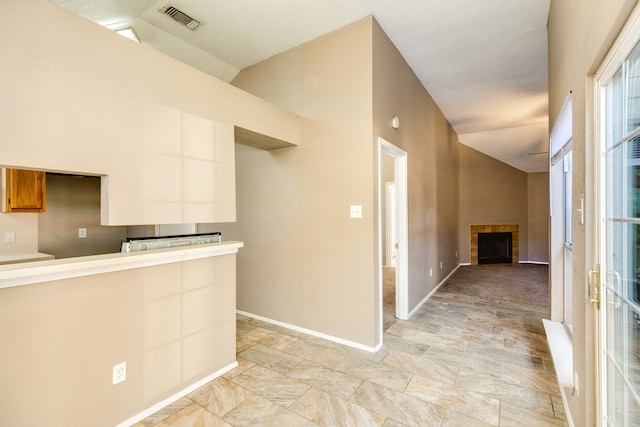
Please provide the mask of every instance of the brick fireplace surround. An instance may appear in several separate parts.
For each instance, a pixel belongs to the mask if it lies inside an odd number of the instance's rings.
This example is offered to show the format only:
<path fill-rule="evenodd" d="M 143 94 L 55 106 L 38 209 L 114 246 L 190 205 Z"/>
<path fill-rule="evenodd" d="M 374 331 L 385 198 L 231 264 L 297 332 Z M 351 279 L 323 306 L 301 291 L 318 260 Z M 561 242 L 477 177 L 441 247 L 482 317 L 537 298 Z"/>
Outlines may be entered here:
<path fill-rule="evenodd" d="M 512 232 L 512 265 L 519 265 L 519 226 L 516 224 L 494 224 L 492 225 L 471 225 L 471 230 L 470 234 L 471 242 L 471 265 L 478 265 L 478 233 L 508 232 Z"/>

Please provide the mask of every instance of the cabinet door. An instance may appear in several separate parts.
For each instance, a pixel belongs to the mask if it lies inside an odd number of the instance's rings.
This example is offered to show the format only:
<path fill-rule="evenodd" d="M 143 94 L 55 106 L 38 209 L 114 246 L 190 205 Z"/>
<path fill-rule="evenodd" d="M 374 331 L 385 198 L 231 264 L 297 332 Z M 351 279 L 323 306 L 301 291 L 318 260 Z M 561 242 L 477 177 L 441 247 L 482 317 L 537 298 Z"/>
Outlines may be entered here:
<path fill-rule="evenodd" d="M 46 173 L 42 171 L 38 171 L 14 169 L 6 169 L 6 212 L 42 212 L 46 211 Z"/>

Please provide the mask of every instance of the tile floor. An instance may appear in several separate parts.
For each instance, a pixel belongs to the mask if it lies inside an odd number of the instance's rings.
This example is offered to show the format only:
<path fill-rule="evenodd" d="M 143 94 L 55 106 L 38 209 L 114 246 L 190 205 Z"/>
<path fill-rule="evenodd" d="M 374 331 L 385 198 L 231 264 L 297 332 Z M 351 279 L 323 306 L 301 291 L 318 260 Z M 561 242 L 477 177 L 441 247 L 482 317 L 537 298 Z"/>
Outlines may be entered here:
<path fill-rule="evenodd" d="M 567 426 L 564 411 L 540 319 L 547 317 L 547 308 L 438 291 L 409 321 L 400 321 L 385 317 L 384 349 L 374 354 L 324 340 L 242 316 L 237 316 L 237 339 L 238 367 L 139 423 L 134 427 L 257 426 L 517 426 Z M 393 298 L 384 298 L 391 305 Z"/>

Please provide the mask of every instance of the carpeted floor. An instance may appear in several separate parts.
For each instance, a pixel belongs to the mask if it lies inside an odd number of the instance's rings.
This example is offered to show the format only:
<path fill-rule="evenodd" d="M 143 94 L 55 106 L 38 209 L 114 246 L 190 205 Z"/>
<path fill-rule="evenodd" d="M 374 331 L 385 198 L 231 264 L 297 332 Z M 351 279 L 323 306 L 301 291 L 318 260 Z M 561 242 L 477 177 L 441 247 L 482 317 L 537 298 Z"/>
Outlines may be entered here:
<path fill-rule="evenodd" d="M 548 307 L 549 303 L 548 274 L 548 265 L 521 264 L 516 266 L 507 265 L 503 266 L 461 266 L 447 281 L 440 289 L 440 291 L 454 293 L 491 299 L 521 303 L 543 307 Z"/>

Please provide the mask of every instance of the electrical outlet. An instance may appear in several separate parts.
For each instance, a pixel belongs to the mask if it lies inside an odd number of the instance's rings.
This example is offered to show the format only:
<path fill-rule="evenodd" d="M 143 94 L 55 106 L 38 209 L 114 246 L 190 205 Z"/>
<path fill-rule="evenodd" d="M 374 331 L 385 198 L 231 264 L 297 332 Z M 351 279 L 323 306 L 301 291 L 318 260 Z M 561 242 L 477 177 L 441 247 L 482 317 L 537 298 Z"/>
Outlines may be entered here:
<path fill-rule="evenodd" d="M 433 275 L 433 272 L 431 267 L 429 270 L 430 277 L 434 276 Z"/>
<path fill-rule="evenodd" d="M 5 243 L 15 243 L 15 232 L 11 231 L 7 231 L 6 233 L 5 231 Z"/>
<path fill-rule="evenodd" d="M 87 229 L 85 228 L 79 228 L 78 231 L 78 238 L 86 238 L 87 236 Z"/>
<path fill-rule="evenodd" d="M 350 217 L 353 218 L 362 218 L 362 206 L 360 205 L 351 205 L 350 208 Z"/>
<path fill-rule="evenodd" d="M 443 267 L 443 261 L 440 261 L 440 269 L 444 268 Z"/>
<path fill-rule="evenodd" d="M 113 366 L 113 370 L 112 375 L 113 379 L 112 384 L 115 385 L 122 382 L 126 380 L 126 362 L 123 362 Z"/>

